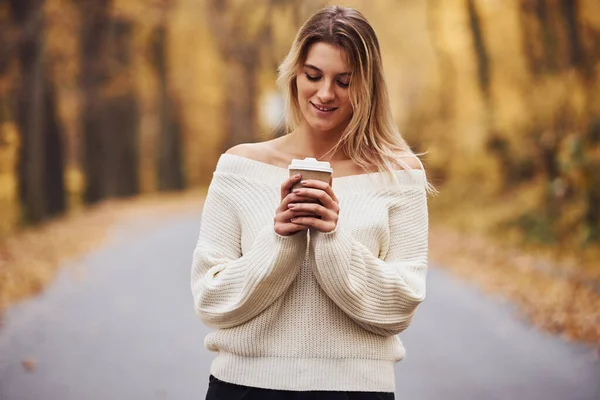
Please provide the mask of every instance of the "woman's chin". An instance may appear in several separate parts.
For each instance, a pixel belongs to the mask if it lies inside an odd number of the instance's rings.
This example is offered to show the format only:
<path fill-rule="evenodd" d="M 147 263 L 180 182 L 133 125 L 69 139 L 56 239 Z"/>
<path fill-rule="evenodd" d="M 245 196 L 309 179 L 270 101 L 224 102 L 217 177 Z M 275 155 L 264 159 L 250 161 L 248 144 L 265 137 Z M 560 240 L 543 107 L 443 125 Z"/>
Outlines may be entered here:
<path fill-rule="evenodd" d="M 328 124 L 318 123 L 313 123 L 309 124 L 314 131 L 327 132 L 329 132 L 335 130 L 339 125 L 327 123 Z"/>

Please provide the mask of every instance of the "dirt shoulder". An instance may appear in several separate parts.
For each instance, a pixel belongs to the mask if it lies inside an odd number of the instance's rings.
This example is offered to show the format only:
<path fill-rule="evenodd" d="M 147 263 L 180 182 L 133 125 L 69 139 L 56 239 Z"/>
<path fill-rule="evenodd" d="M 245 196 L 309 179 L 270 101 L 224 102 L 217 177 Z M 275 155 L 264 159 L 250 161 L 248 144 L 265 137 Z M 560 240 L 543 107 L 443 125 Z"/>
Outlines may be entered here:
<path fill-rule="evenodd" d="M 91 207 L 25 230 L 4 238 L 0 238 L 0 315 L 10 304 L 36 294 L 44 288 L 53 278 L 61 265 L 98 247 L 103 243 L 114 226 L 125 219 L 143 219 L 157 223 L 168 216 L 182 211 L 196 209 L 200 210 L 205 193 L 205 190 L 195 190 L 179 194 L 168 194 L 152 195 L 124 200 L 113 200 Z"/>
<path fill-rule="evenodd" d="M 433 262 L 465 280 L 473 282 L 489 292 L 516 304 L 523 317 L 542 329 L 558 335 L 568 340 L 586 342 L 600 349 L 600 282 L 588 274 L 578 273 L 577 269 L 559 263 L 543 256 L 502 244 L 481 236 L 469 236 L 450 228 L 433 226 L 430 235 L 430 255 Z"/>

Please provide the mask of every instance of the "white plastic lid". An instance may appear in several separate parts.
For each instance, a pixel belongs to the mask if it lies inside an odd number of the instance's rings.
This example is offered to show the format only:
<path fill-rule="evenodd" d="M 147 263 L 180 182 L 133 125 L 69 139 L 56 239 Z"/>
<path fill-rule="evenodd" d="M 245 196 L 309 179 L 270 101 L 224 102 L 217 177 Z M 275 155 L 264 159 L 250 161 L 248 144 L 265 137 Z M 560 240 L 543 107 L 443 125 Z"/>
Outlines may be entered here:
<path fill-rule="evenodd" d="M 331 173 L 333 172 L 329 162 L 324 162 L 318 161 L 314 158 L 306 158 L 303 160 L 297 159 L 293 159 L 291 163 L 288 167 L 289 170 L 296 169 L 300 170 L 319 171 Z"/>

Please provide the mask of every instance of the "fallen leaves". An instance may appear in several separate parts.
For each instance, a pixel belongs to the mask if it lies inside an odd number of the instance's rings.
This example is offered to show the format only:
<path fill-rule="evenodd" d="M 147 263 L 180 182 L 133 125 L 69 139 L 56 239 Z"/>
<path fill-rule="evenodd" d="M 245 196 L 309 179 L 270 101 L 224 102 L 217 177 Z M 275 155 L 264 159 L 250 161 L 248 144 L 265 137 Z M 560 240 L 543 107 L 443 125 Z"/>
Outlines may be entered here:
<path fill-rule="evenodd" d="M 567 339 L 586 342 L 600 349 L 600 292 L 594 277 L 579 274 L 572 268 L 567 269 L 539 256 L 535 256 L 513 247 L 503 246 L 480 235 L 470 236 L 452 229 L 443 227 L 432 227 L 430 237 L 430 252 L 432 261 L 466 280 L 476 283 L 489 292 L 499 295 L 515 303 L 530 322 L 544 330 L 557 334 Z"/>
<path fill-rule="evenodd" d="M 200 209 L 205 190 L 201 191 L 190 191 L 179 194 L 160 194 L 124 200 L 114 200 L 105 202 L 97 206 L 88 208 L 63 217 L 0 239 L 0 314 L 12 303 L 38 293 L 54 276 L 60 266 L 67 261 L 92 250 L 101 244 L 114 225 L 127 219 L 143 219 L 159 224 L 162 217 L 184 210 L 196 208 Z"/>
<path fill-rule="evenodd" d="M 37 364 L 36 363 L 33 359 L 26 359 L 22 361 L 22 365 L 24 369 L 28 372 L 33 372 L 36 368 Z"/>

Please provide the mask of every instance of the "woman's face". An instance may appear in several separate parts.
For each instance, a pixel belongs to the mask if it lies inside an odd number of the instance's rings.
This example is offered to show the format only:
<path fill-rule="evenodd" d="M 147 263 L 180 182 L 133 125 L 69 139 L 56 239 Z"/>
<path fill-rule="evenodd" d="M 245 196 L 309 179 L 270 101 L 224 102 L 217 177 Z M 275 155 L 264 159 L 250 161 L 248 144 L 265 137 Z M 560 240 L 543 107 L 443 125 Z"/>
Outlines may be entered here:
<path fill-rule="evenodd" d="M 304 64 L 301 68 L 296 78 L 299 104 L 304 119 L 313 130 L 327 132 L 342 130 L 346 127 L 352 116 L 352 109 L 349 98 L 350 69 L 346 61 L 346 55 L 345 51 L 335 46 L 321 42 L 317 42 L 310 47 Z"/>

